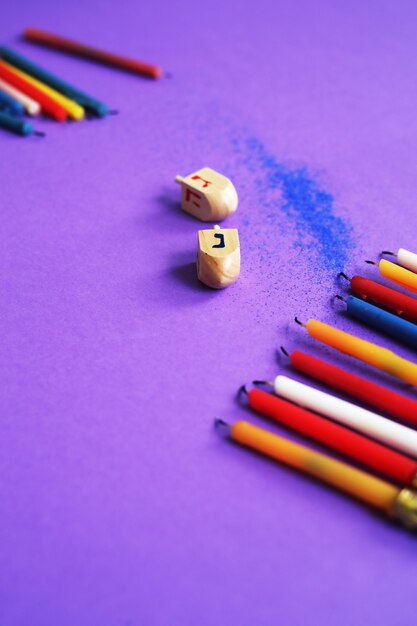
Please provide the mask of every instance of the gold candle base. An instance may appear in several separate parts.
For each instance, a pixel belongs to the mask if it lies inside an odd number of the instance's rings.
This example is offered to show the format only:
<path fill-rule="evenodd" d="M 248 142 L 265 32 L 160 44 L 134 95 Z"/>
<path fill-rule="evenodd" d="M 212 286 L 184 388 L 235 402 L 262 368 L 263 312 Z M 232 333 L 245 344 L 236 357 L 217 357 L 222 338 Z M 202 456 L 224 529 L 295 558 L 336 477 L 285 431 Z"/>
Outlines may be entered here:
<path fill-rule="evenodd" d="M 396 499 L 395 499 L 391 514 L 393 518 L 399 521 L 407 528 L 411 530 L 417 530 L 417 493 L 406 488 L 404 488 L 399 493 Z"/>

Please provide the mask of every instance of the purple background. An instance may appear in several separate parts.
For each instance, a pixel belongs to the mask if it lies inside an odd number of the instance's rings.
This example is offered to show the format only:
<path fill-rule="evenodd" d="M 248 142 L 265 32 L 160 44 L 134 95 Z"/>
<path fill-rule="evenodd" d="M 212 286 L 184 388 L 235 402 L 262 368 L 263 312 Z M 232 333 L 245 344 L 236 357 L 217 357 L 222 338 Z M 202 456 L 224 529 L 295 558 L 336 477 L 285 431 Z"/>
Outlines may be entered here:
<path fill-rule="evenodd" d="M 246 419 L 281 432 L 239 405 L 235 394 L 241 383 L 291 369 L 277 359 L 276 346 L 302 347 L 398 388 L 395 382 L 320 347 L 291 321 L 294 314 L 321 319 L 413 356 L 405 349 L 346 319 L 330 297 L 343 288 L 334 282 L 338 269 L 377 277 L 377 271 L 362 264 L 385 248 L 416 247 L 417 61 L 416 2 L 274 2 L 134 2 L 15 2 L 2 9 L 0 39 L 121 111 L 105 120 L 62 125 L 40 120 L 36 125 L 48 133 L 44 140 L 0 134 L 2 341 L 0 467 L 0 626 L 134 626 L 235 624 L 241 626 L 320 624 L 415 624 L 416 558 L 415 538 L 352 500 L 221 440 L 212 428 L 213 418 Z M 193 264 L 199 223 L 178 209 L 179 189 L 172 180 L 208 164 L 233 179 L 241 198 L 238 212 L 224 224 L 239 228 L 242 251 L 242 278 L 228 290 L 213 293 L 197 283 Z M 17 35 L 29 24 L 157 63 L 172 72 L 172 80 L 148 81 L 20 42 Z"/>

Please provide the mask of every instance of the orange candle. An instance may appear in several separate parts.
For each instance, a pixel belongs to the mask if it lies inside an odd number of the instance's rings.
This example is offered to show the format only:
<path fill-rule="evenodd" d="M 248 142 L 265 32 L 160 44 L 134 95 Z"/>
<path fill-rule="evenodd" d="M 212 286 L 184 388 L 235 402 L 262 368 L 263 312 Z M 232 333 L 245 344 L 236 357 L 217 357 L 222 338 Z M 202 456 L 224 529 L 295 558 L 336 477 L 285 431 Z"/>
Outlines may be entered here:
<path fill-rule="evenodd" d="M 311 475 L 333 486 L 349 493 L 353 496 L 383 510 L 390 511 L 399 491 L 397 487 L 368 473 L 291 441 L 244 421 L 239 421 L 231 426 L 230 436 L 234 440 L 245 446 L 256 449 L 266 455 Z"/>
<path fill-rule="evenodd" d="M 216 424 L 227 428 L 229 437 L 244 446 L 255 450 L 267 456 L 313 476 L 335 487 L 400 520 L 407 526 L 411 528 L 417 528 L 417 493 L 408 489 L 401 489 L 368 473 L 284 438 L 244 421 L 239 421 L 232 425 L 227 424 L 221 420 L 216 420 Z"/>
<path fill-rule="evenodd" d="M 417 385 L 417 365 L 414 363 L 405 359 L 388 349 L 379 346 L 316 320 L 310 319 L 305 326 L 310 336 L 344 353 L 354 357 L 374 367 L 384 371 L 413 385 Z"/>

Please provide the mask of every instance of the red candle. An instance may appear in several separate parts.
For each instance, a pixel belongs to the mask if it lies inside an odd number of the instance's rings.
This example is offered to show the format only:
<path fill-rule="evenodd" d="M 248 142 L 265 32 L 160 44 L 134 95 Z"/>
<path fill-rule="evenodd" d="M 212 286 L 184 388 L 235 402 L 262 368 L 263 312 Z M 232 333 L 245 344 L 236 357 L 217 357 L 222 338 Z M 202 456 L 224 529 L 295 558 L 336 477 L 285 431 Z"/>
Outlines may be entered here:
<path fill-rule="evenodd" d="M 388 414 L 415 425 L 417 424 L 417 402 L 398 393 L 390 390 L 381 385 L 369 381 L 360 376 L 351 373 L 301 351 L 295 350 L 289 356 L 291 363 L 295 369 L 314 379 L 322 382 L 336 390 L 341 391 L 371 406 L 375 407 Z"/>
<path fill-rule="evenodd" d="M 54 100 L 11 70 L 0 61 L 0 77 L 13 86 L 40 104 L 42 112 L 48 114 L 56 120 L 59 121 L 64 121 L 68 118 L 67 113 L 64 108 L 55 102 Z"/>
<path fill-rule="evenodd" d="M 77 56 L 86 58 L 125 70 L 154 79 L 159 78 L 162 74 L 162 69 L 154 65 L 101 50 L 45 31 L 29 27 L 25 29 L 24 34 L 25 39 L 34 43 L 55 49 L 64 51 Z"/>
<path fill-rule="evenodd" d="M 370 280 L 364 278 L 360 276 L 353 276 L 350 280 L 351 289 L 353 293 L 365 300 L 369 300 L 413 322 L 417 323 L 417 300 L 410 296 L 405 295 L 395 290 Z"/>
<path fill-rule="evenodd" d="M 263 415 L 328 446 L 388 477 L 405 485 L 417 485 L 417 462 L 366 437 L 328 420 L 276 396 L 257 389 L 251 389 L 247 394 L 250 407 Z"/>

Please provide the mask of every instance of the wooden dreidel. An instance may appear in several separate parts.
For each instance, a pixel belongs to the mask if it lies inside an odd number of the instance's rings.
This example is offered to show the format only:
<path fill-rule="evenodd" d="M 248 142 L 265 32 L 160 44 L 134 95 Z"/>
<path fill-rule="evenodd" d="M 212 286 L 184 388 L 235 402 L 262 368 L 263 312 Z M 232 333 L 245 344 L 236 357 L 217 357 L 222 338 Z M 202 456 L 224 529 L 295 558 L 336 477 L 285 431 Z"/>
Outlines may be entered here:
<path fill-rule="evenodd" d="M 209 230 L 198 230 L 198 237 L 197 264 L 197 273 L 199 280 L 211 288 L 220 289 L 224 288 L 236 281 L 240 273 L 240 246 L 238 233 L 237 229 L 222 229 L 217 225 Z"/>
<path fill-rule="evenodd" d="M 220 221 L 236 211 L 238 204 L 238 197 L 235 187 L 229 179 L 210 168 L 205 167 L 192 174 L 185 177 L 176 176 L 175 181 L 181 184 L 181 206 L 184 211 L 203 221 Z"/>

